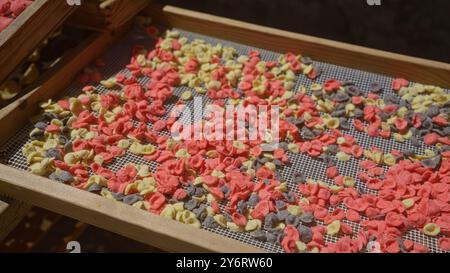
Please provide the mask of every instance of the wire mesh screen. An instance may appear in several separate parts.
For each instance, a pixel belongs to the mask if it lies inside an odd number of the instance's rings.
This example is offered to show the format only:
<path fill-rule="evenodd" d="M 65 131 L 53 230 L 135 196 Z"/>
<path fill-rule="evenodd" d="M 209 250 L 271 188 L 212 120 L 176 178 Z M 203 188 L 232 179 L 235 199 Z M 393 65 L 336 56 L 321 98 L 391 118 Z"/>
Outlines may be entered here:
<path fill-rule="evenodd" d="M 136 30 L 131 32 L 112 48 L 105 53 L 103 57 L 107 65 L 98 69 L 106 79 L 120 72 L 129 75 L 129 71 L 123 68 L 129 63 L 132 45 L 140 44 L 150 48 L 154 41 L 142 32 Z M 320 62 L 314 62 L 315 66 L 320 68 L 323 72 L 317 82 L 323 83 L 327 79 L 334 78 L 341 81 L 350 80 L 363 90 L 369 90 L 369 85 L 374 82 L 378 82 L 385 90 L 390 90 L 392 78 L 381 75 Z M 332 184 L 332 180 L 326 178 L 325 173 L 327 167 L 325 163 L 302 154 L 293 154 L 289 154 L 291 165 L 282 167 L 280 174 L 288 184 L 291 191 L 295 192 L 301 196 L 296 184 L 292 179 L 295 173 L 301 171 L 308 178 L 319 180 Z M 21 149 L 29 140 L 29 134 L 33 128 L 31 122 L 11 138 L 2 148 L 4 160 L 8 166 L 27 171 L 28 166 L 25 158 L 22 154 Z M 355 137 L 362 148 L 378 147 L 385 152 L 389 152 L 393 149 L 402 150 L 413 150 L 417 153 L 423 153 L 425 148 L 413 146 L 409 141 L 402 143 L 387 139 L 369 137 L 364 133 L 358 132 L 353 127 L 346 133 Z M 236 233 L 219 227 L 214 229 L 205 228 L 210 231 L 271 252 L 284 252 L 278 244 L 257 241 L 248 233 Z M 197 39 L 202 39 L 214 45 L 218 43 L 234 47 L 241 54 L 247 55 L 249 51 L 256 48 L 177 29 L 182 35 L 190 40 Z M 138 156 L 128 153 L 124 156 L 119 158 L 107 167 L 115 172 L 128 163 L 145 164 L 149 165 L 152 172 L 159 164 L 155 162 L 150 162 Z M 443 252 L 437 245 L 437 241 L 440 237 L 429 237 L 416 229 L 407 233 L 404 238 L 428 246 L 432 252 Z M 338 167 L 342 175 L 355 177 L 359 170 L 359 161 L 353 157 L 350 161 L 344 163 L 338 162 Z M 82 85 L 76 81 L 62 93 L 60 97 L 79 95 Z M 281 54 L 257 48 L 261 53 L 261 57 L 264 61 L 277 60 Z M 356 179 L 356 187 L 360 193 L 376 194 L 376 191 L 367 188 L 365 184 Z M 301 74 L 296 80 L 296 87 L 302 85 L 307 88 L 314 82 Z M 352 227 L 356 234 L 362 227 L 357 223 L 343 220 Z M 179 87 L 174 90 L 174 95 L 179 97 L 189 87 Z M 335 242 L 339 237 L 326 235 L 324 239 L 328 242 Z M 168 113 L 178 99 L 170 100 L 167 106 Z M 101 85 L 97 85 L 97 89 L 101 93 L 110 92 Z M 144 85 L 150 80 L 146 77 L 142 77 L 138 80 Z M 205 95 L 203 95 L 204 106 L 212 101 Z M 345 210 L 345 206 L 341 205 L 340 208 Z M 169 134 L 165 131 L 161 134 Z M 323 224 L 320 220 L 317 224 Z M 151 127 L 152 123 L 147 125 Z"/>

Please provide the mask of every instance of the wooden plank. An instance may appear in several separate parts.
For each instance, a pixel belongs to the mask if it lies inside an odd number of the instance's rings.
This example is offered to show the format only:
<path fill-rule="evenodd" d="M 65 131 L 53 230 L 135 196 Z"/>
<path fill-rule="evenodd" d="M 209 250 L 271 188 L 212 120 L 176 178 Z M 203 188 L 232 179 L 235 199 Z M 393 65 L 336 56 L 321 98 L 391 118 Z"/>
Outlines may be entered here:
<path fill-rule="evenodd" d="M 0 192 L 26 202 L 79 220 L 86 223 L 105 229 L 170 252 L 262 252 L 262 250 L 205 230 L 199 229 L 140 210 L 120 202 L 115 201 L 84 191 L 15 169 L 0 164 Z"/>
<path fill-rule="evenodd" d="M 279 52 L 291 52 L 308 56 L 316 60 L 338 65 L 354 68 L 395 77 L 403 77 L 416 82 L 450 88 L 450 64 L 433 61 L 349 44 L 290 32 L 211 15 L 166 5 L 163 10 L 163 15 L 154 7 L 150 7 L 144 12 L 156 18 L 164 18 L 171 26 L 207 35 Z"/>
<path fill-rule="evenodd" d="M 6 202 L 0 199 L 0 242 L 4 240 L 7 236 L 16 226 L 27 214 L 31 208 L 31 205 L 15 200 L 9 200 Z"/>
<path fill-rule="evenodd" d="M 0 83 L 4 81 L 23 60 L 28 57 L 49 34 L 57 29 L 64 21 L 77 7 L 69 6 L 65 0 L 35 0 L 20 16 L 16 18 L 10 26 L 0 33 L 0 68 Z"/>
<path fill-rule="evenodd" d="M 69 23 L 84 28 L 102 31 L 107 31 L 114 30 L 130 21 L 141 11 L 150 4 L 151 0 L 135 0 L 131 1 L 125 0 L 107 0 L 100 3 L 98 0 L 90 0 L 84 2 L 74 15 L 69 18 Z"/>
<path fill-rule="evenodd" d="M 9 234 L 17 225 L 28 213 L 32 206 L 22 202 L 13 199 L 2 197 L 0 195 L 0 242 L 4 240 Z M 5 110 L 1 109 L 0 116 Z"/>

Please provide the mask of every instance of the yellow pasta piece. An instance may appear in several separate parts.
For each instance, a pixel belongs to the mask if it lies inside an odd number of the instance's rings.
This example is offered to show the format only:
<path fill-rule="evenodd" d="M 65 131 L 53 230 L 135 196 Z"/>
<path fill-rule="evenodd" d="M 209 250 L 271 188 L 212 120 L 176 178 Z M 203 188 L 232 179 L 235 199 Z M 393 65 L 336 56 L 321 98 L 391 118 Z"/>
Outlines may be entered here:
<path fill-rule="evenodd" d="M 45 157 L 43 152 L 30 152 L 26 157 L 28 164 L 37 163 L 41 162 Z"/>
<path fill-rule="evenodd" d="M 328 128 L 335 129 L 339 128 L 340 124 L 340 122 L 338 118 L 330 118 L 325 121 L 325 123 Z"/>
<path fill-rule="evenodd" d="M 90 158 L 94 156 L 93 151 L 84 150 L 80 150 L 80 151 L 69 153 L 67 153 L 64 157 L 64 162 L 68 164 L 75 164 L 83 162 L 87 163 Z"/>
<path fill-rule="evenodd" d="M 294 205 L 290 205 L 287 207 L 287 211 L 291 214 L 295 216 L 301 216 L 299 215 L 303 214 L 303 212 L 302 208 L 299 206 Z"/>
<path fill-rule="evenodd" d="M 338 145 L 342 145 L 342 144 L 346 143 L 346 139 L 343 137 L 338 137 L 336 141 L 336 142 Z"/>
<path fill-rule="evenodd" d="M 208 206 L 207 208 L 206 206 L 206 211 L 208 216 L 214 216 L 215 214 L 215 213 L 212 207 Z"/>
<path fill-rule="evenodd" d="M 152 145 L 149 144 L 145 145 L 141 144 L 138 142 L 133 142 L 129 148 L 129 151 L 134 154 L 141 155 L 149 155 L 153 154 L 156 150 L 156 148 Z"/>
<path fill-rule="evenodd" d="M 191 156 L 186 149 L 182 149 L 178 150 L 175 154 L 176 157 L 179 158 L 189 158 Z"/>
<path fill-rule="evenodd" d="M 186 91 L 182 93 L 180 97 L 181 100 L 188 101 L 192 99 L 192 92 L 190 91 Z"/>
<path fill-rule="evenodd" d="M 218 177 L 216 178 L 221 178 L 221 179 L 225 178 L 225 174 L 222 172 L 218 170 L 213 170 L 211 174 L 213 176 Z"/>
<path fill-rule="evenodd" d="M 289 143 L 288 146 L 288 150 L 293 153 L 296 154 L 298 154 L 300 152 L 300 148 L 299 148 L 298 144 L 293 143 Z"/>
<path fill-rule="evenodd" d="M 142 195 L 146 195 L 147 193 L 151 193 L 155 191 L 156 187 L 156 182 L 154 178 L 152 177 L 146 177 L 141 180 L 138 181 L 137 186 L 137 191 Z"/>
<path fill-rule="evenodd" d="M 38 79 L 40 75 L 39 69 L 38 68 L 35 63 L 31 63 L 28 68 L 27 68 L 23 74 L 20 79 L 20 81 L 22 85 L 28 85 L 32 83 Z"/>
<path fill-rule="evenodd" d="M 327 226 L 327 234 L 330 235 L 336 235 L 340 232 L 341 226 L 341 225 L 339 220 L 335 220 Z"/>
<path fill-rule="evenodd" d="M 174 209 L 178 212 L 183 212 L 184 210 L 184 202 L 179 202 L 174 204 L 173 205 Z"/>
<path fill-rule="evenodd" d="M 57 148 L 59 145 L 59 141 L 55 139 L 48 139 L 44 142 L 43 149 L 48 150 L 52 148 Z"/>
<path fill-rule="evenodd" d="M 100 193 L 100 195 L 109 199 L 116 201 L 116 200 L 110 191 L 105 188 L 103 188 Z"/>
<path fill-rule="evenodd" d="M 280 183 L 280 185 L 276 186 L 275 189 L 282 192 L 287 192 L 289 190 L 286 182 L 282 182 L 284 183 Z"/>
<path fill-rule="evenodd" d="M 357 107 L 353 104 L 351 103 L 347 103 L 349 104 L 346 104 L 345 108 L 345 112 L 347 116 L 349 116 L 353 115 L 353 113 L 356 108 Z"/>
<path fill-rule="evenodd" d="M 124 191 L 124 194 L 127 195 L 134 193 L 138 191 L 137 189 L 138 185 L 140 182 L 141 181 L 138 180 L 134 181 L 134 182 L 127 185 Z"/>
<path fill-rule="evenodd" d="M 337 193 L 343 190 L 344 188 L 345 187 L 335 185 L 332 185 L 328 186 L 328 187 L 332 193 Z"/>
<path fill-rule="evenodd" d="M 276 224 L 274 228 L 281 230 L 283 230 L 286 226 L 287 225 L 283 222 L 280 222 Z"/>
<path fill-rule="evenodd" d="M 36 175 L 44 176 L 46 174 L 51 170 L 53 162 L 53 159 L 45 158 L 40 162 L 37 162 L 31 165 L 30 168 L 31 172 Z"/>
<path fill-rule="evenodd" d="M 212 194 L 208 193 L 206 196 L 206 199 L 208 203 L 210 203 L 216 200 L 216 199 Z"/>
<path fill-rule="evenodd" d="M 161 211 L 160 216 L 170 219 L 174 219 L 176 215 L 176 211 L 174 207 L 172 205 L 168 204 L 169 205 L 166 205 L 164 209 Z"/>
<path fill-rule="evenodd" d="M 181 222 L 186 223 L 191 222 L 192 217 L 193 218 L 196 219 L 196 217 L 194 213 L 188 210 L 184 210 L 181 215 Z"/>
<path fill-rule="evenodd" d="M 214 220 L 221 226 L 224 228 L 227 228 L 227 222 L 225 218 L 222 214 L 218 214 L 213 216 Z"/>
<path fill-rule="evenodd" d="M 94 184 L 96 184 L 105 187 L 107 186 L 107 180 L 103 176 L 97 175 L 91 175 L 88 180 L 84 186 L 84 189 L 87 189 Z"/>
<path fill-rule="evenodd" d="M 308 74 L 312 71 L 313 67 L 312 65 L 308 65 L 304 67 L 302 72 L 304 73 L 302 74 Z"/>
<path fill-rule="evenodd" d="M 206 195 L 201 195 L 203 196 L 193 196 L 192 199 L 194 199 L 201 203 L 202 202 L 204 202 L 206 198 Z"/>
<path fill-rule="evenodd" d="M 313 247 L 309 250 L 309 253 L 319 253 L 320 251 L 318 247 L 315 246 Z"/>
<path fill-rule="evenodd" d="M 261 228 L 262 223 L 261 220 L 257 219 L 251 219 L 253 220 L 248 220 L 246 225 L 245 227 L 245 231 L 253 231 Z"/>
<path fill-rule="evenodd" d="M 150 205 L 148 201 L 137 201 L 137 202 L 132 205 L 132 206 L 137 208 L 140 209 L 148 211 L 150 207 Z"/>
<path fill-rule="evenodd" d="M 265 167 L 272 171 L 275 171 L 276 169 L 276 165 L 274 163 L 270 162 L 266 162 L 264 165 Z"/>
<path fill-rule="evenodd" d="M 239 232 L 243 232 L 244 230 L 244 228 L 235 224 L 234 222 L 228 222 L 227 221 L 226 226 L 230 231 L 238 233 Z"/>
<path fill-rule="evenodd" d="M 310 88 L 311 91 L 317 91 L 322 90 L 322 85 L 317 83 L 315 83 L 311 85 Z"/>
<path fill-rule="evenodd" d="M 336 156 L 337 160 L 344 162 L 349 161 L 350 159 L 350 155 L 347 154 L 341 151 L 337 153 Z"/>
<path fill-rule="evenodd" d="M 70 108 L 69 108 L 72 113 L 76 115 L 83 111 L 83 106 L 81 102 L 78 98 L 70 98 L 69 100 Z"/>
<path fill-rule="evenodd" d="M 130 141 L 127 139 L 123 139 L 119 141 L 117 145 L 120 148 L 127 149 L 130 145 Z"/>
<path fill-rule="evenodd" d="M 115 87 L 117 82 L 116 83 L 116 79 L 113 77 L 106 80 L 103 80 L 99 83 L 102 84 L 105 88 L 110 89 L 111 89 Z M 142 66 L 145 66 L 146 64 L 145 56 L 141 55 L 139 55 L 137 59 L 138 63 Z M 140 57 L 142 58 L 139 58 Z"/>
<path fill-rule="evenodd" d="M 95 155 L 94 160 L 94 162 L 100 164 L 98 165 L 103 165 L 104 161 L 104 160 L 103 156 L 99 155 Z"/>
<path fill-rule="evenodd" d="M 175 215 L 175 220 L 179 222 L 183 222 L 182 219 L 183 214 L 184 210 L 182 211 L 176 211 L 177 213 Z"/>
<path fill-rule="evenodd" d="M 300 241 L 296 241 L 295 244 L 296 244 L 296 248 L 297 252 L 302 253 L 306 252 L 307 250 L 307 245 L 304 243 Z"/>
<path fill-rule="evenodd" d="M 429 236 L 435 236 L 439 235 L 439 234 L 441 230 L 439 226 L 437 224 L 433 223 L 427 223 L 423 228 L 424 235 L 425 234 Z"/>
<path fill-rule="evenodd" d="M 353 178 L 348 176 L 344 176 L 343 178 L 343 182 L 344 186 L 349 187 L 353 187 L 355 186 L 355 182 Z"/>
<path fill-rule="evenodd" d="M 384 154 L 383 159 L 383 161 L 386 165 L 391 166 L 395 165 L 396 161 L 396 157 L 390 153 L 386 153 L 388 154 Z"/>
<path fill-rule="evenodd" d="M 16 81 L 12 80 L 7 80 L 5 83 L 0 86 L 0 98 L 4 100 L 8 100 L 14 98 L 20 91 L 20 87 L 18 83 Z"/>
<path fill-rule="evenodd" d="M 402 200 L 402 205 L 403 203 L 404 207 L 408 209 L 414 206 L 415 202 L 414 199 L 410 198 Z"/>

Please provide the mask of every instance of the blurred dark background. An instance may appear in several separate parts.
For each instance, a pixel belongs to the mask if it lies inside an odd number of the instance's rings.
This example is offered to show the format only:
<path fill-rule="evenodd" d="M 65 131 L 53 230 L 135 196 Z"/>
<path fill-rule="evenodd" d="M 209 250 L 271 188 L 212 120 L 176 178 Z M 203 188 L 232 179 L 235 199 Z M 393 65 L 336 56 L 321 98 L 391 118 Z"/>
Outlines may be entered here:
<path fill-rule="evenodd" d="M 374 0 L 153 0 L 161 4 L 169 4 L 221 16 L 309 35 L 400 53 L 450 63 L 450 0 L 381 0 L 381 6 L 371 6 L 366 3 Z"/>

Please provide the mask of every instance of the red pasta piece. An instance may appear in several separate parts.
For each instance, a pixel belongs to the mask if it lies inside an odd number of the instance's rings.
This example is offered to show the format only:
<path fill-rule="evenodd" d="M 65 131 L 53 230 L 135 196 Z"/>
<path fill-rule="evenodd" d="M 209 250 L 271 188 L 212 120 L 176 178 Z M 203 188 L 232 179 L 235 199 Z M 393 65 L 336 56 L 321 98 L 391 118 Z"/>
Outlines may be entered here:
<path fill-rule="evenodd" d="M 255 208 L 251 213 L 251 215 L 253 218 L 263 220 L 265 216 L 266 215 L 268 214 L 270 210 L 269 207 L 269 201 L 265 200 L 261 200 L 255 207 Z"/>
<path fill-rule="evenodd" d="M 443 237 L 438 240 L 439 249 L 440 248 L 445 251 L 450 251 L 450 238 L 446 237 Z"/>
<path fill-rule="evenodd" d="M 389 239 L 384 242 L 384 246 L 383 248 L 385 252 L 390 253 L 398 253 L 400 252 L 400 248 L 399 243 L 397 239 Z"/>
<path fill-rule="evenodd" d="M 164 195 L 158 192 L 154 192 L 156 193 L 152 194 L 148 201 L 149 201 L 150 205 L 150 209 L 154 211 L 157 211 L 161 209 L 165 203 L 165 199 Z"/>
<path fill-rule="evenodd" d="M 430 133 L 426 135 L 425 135 L 423 140 L 426 145 L 432 145 L 436 144 L 439 138 L 439 135 L 435 133 Z"/>
<path fill-rule="evenodd" d="M 224 199 L 224 194 L 222 190 L 220 188 L 216 187 L 210 187 L 209 190 L 212 195 L 218 200 L 220 201 Z"/>
<path fill-rule="evenodd" d="M 396 78 L 398 79 L 394 79 L 392 83 L 392 88 L 394 91 L 398 91 L 403 87 L 407 87 L 409 85 L 409 81 L 405 80 L 407 79 L 400 78 Z"/>
<path fill-rule="evenodd" d="M 60 132 L 60 127 L 54 124 L 51 124 L 46 127 L 46 132 L 52 133 L 56 133 Z"/>
<path fill-rule="evenodd" d="M 328 214 L 328 210 L 325 208 L 320 206 L 316 206 L 314 210 L 314 217 L 320 220 L 323 220 Z"/>
<path fill-rule="evenodd" d="M 440 116 L 434 116 L 436 117 L 432 117 L 434 118 L 432 119 L 434 123 L 440 126 L 444 127 L 448 125 L 448 122 L 444 117 Z"/>
<path fill-rule="evenodd" d="M 178 189 L 174 192 L 173 197 L 177 200 L 183 200 L 187 197 L 187 193 L 184 189 L 180 188 Z"/>
<path fill-rule="evenodd" d="M 346 219 L 353 222 L 359 222 L 361 219 L 359 213 L 351 209 L 346 212 Z"/>
<path fill-rule="evenodd" d="M 242 227 L 245 227 L 247 223 L 247 218 L 241 214 L 240 214 L 236 212 L 232 214 L 232 219 L 235 224 Z"/>
<path fill-rule="evenodd" d="M 353 234 L 353 230 L 351 226 L 346 223 L 342 222 L 341 223 L 341 229 L 342 233 L 343 233 L 347 235 L 351 235 Z"/>
<path fill-rule="evenodd" d="M 334 167 L 329 167 L 327 170 L 326 174 L 328 178 L 332 179 L 339 175 L 339 173 L 336 166 L 332 166 Z"/>

